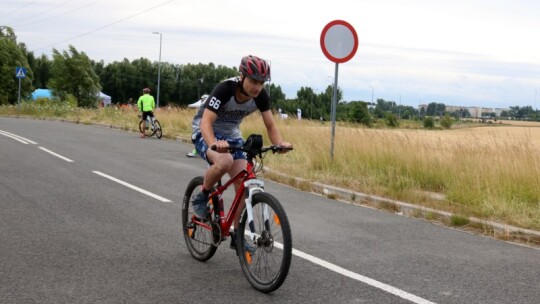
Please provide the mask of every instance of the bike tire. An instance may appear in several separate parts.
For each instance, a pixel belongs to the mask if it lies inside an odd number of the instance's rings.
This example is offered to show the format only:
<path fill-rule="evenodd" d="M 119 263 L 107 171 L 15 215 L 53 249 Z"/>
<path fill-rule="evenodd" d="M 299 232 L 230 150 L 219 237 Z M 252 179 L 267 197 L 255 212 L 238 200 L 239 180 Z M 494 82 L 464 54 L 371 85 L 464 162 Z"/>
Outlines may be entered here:
<path fill-rule="evenodd" d="M 162 130 L 160 122 L 156 119 L 154 122 L 154 126 L 155 126 L 154 132 L 157 138 L 160 139 L 161 139 L 162 135 Z"/>
<path fill-rule="evenodd" d="M 265 192 L 254 193 L 252 200 L 254 229 L 258 240 L 255 245 L 246 233 L 249 229 L 247 221 L 247 212 L 244 208 L 238 230 L 237 245 L 237 251 L 242 270 L 245 276 L 249 282 L 256 290 L 267 293 L 277 290 L 284 282 L 288 274 L 292 257 L 292 237 L 289 222 L 284 209 L 278 200 L 270 194 Z M 251 253 L 247 251 L 242 240 L 255 247 L 255 252 Z M 264 221 L 264 208 L 268 206 L 269 221 Z"/>
<path fill-rule="evenodd" d="M 139 130 L 140 132 L 145 134 L 146 137 L 150 137 L 154 135 L 155 131 L 156 130 L 152 130 L 151 125 L 150 127 L 147 121 L 146 125 L 146 129 L 144 131 L 143 126 L 143 120 L 141 120 L 139 124 Z"/>
<path fill-rule="evenodd" d="M 197 224 L 192 221 L 193 215 L 193 211 L 191 203 L 193 199 L 201 190 L 201 186 L 203 183 L 203 176 L 198 176 L 191 180 L 186 188 L 183 200 L 182 209 L 182 227 L 185 241 L 190 254 L 196 259 L 200 261 L 207 261 L 214 255 L 217 249 L 214 240 L 214 233 L 212 228 L 205 227 Z"/>

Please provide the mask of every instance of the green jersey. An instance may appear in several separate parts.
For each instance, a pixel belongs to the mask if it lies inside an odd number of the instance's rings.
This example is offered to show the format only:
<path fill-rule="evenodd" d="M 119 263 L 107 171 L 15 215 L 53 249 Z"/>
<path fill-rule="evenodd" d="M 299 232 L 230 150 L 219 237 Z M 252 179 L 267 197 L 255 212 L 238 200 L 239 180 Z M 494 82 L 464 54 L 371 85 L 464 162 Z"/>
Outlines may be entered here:
<path fill-rule="evenodd" d="M 149 94 L 144 94 L 139 98 L 137 103 L 138 107 L 141 112 L 146 112 L 153 111 L 153 110 L 155 107 L 155 101 L 153 96 Z"/>

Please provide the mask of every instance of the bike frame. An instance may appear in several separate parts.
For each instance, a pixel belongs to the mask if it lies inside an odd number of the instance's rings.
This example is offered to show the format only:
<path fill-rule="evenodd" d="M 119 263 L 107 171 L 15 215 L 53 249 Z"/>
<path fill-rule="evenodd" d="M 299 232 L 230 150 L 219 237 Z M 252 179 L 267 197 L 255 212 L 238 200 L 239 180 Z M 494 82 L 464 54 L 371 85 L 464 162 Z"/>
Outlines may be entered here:
<path fill-rule="evenodd" d="M 147 124 L 148 123 L 153 127 L 151 128 L 155 128 L 154 121 L 155 121 L 155 117 L 148 116 L 146 120 L 147 120 Z"/>
<path fill-rule="evenodd" d="M 220 226 L 221 236 L 225 237 L 230 235 L 230 228 L 232 225 L 237 211 L 244 196 L 246 189 L 249 189 L 247 198 L 245 198 L 245 205 L 248 215 L 248 225 L 250 229 L 250 237 L 254 240 L 256 236 L 254 232 L 253 215 L 251 201 L 253 194 L 260 192 L 264 192 L 264 182 L 260 180 L 256 179 L 256 175 L 253 170 L 254 166 L 253 162 L 248 160 L 247 167 L 230 179 L 224 184 L 218 183 L 216 190 L 209 194 L 209 201 L 214 201 L 213 198 L 217 197 L 218 205 L 213 207 L 215 214 L 215 209 L 218 208 L 218 218 L 216 219 Z M 235 196 L 226 216 L 223 204 L 222 194 L 233 184 L 241 179 L 242 182 L 236 192 Z M 196 216 L 193 216 L 193 222 L 207 229 L 211 230 L 211 223 L 199 220 Z"/>

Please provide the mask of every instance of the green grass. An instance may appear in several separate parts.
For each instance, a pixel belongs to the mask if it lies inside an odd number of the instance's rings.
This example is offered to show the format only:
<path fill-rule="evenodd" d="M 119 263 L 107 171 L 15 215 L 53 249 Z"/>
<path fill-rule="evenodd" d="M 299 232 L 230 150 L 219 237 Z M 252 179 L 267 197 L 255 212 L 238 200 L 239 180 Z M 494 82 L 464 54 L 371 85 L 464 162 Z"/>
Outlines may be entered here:
<path fill-rule="evenodd" d="M 470 220 L 466 217 L 465 217 L 458 215 L 452 215 L 450 218 L 450 224 L 453 226 L 459 227 L 464 226 L 470 223 Z"/>

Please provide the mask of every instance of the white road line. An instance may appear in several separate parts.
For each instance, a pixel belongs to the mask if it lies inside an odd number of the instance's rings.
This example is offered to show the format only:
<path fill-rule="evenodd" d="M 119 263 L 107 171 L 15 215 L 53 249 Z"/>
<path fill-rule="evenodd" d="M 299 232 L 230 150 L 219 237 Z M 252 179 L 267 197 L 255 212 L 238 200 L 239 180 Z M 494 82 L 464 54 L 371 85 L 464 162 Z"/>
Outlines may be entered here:
<path fill-rule="evenodd" d="M 147 195 L 156 199 L 163 202 L 173 202 L 170 200 L 140 188 L 118 179 L 98 171 L 91 171 L 94 173 L 109 179 L 120 184 L 137 191 Z"/>
<path fill-rule="evenodd" d="M 17 135 L 6 131 L 0 130 L 0 134 L 5 135 L 3 136 L 9 137 L 18 141 L 24 144 L 29 144 L 29 143 L 33 144 L 37 144 L 37 143 L 33 141 L 23 137 Z"/>
<path fill-rule="evenodd" d="M 377 288 L 402 298 L 418 304 L 433 304 L 435 303 L 404 291 L 394 287 L 362 275 L 353 272 L 345 269 L 341 267 L 308 254 L 293 248 L 292 253 L 294 255 L 309 261 L 313 263 L 328 269 L 345 276 L 356 280 Z M 275 247 L 282 248 L 282 244 L 277 243 Z"/>
<path fill-rule="evenodd" d="M 68 162 L 74 162 L 74 161 L 68 158 L 56 153 L 45 148 L 40 146 L 39 149 L 40 149 L 55 156 Z"/>
<path fill-rule="evenodd" d="M 389 293 L 418 304 L 435 304 L 435 303 L 386 284 L 362 275 L 353 272 L 331 263 L 323 260 L 316 257 L 293 248 L 292 254 L 335 272 L 377 288 Z M 113 177 L 98 171 L 91 171 L 94 173 L 132 189 L 147 195 L 163 202 L 173 202 L 170 200 L 165 198 Z M 37 144 L 37 143 L 17 135 L 0 130 L 0 134 L 14 139 L 26 144 L 30 143 Z M 40 149 L 64 160 L 68 162 L 74 162 L 67 158 L 40 146 Z M 282 249 L 282 244 L 275 242 L 276 247 Z"/>

